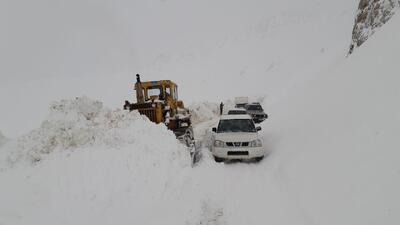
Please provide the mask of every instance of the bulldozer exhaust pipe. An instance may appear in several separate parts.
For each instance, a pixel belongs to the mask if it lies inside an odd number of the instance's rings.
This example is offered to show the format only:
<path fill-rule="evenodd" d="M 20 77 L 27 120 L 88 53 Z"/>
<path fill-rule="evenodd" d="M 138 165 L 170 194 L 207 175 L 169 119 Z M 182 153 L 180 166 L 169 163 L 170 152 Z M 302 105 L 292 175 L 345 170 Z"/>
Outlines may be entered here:
<path fill-rule="evenodd" d="M 138 74 L 136 74 L 136 77 L 137 83 L 141 83 L 140 79 L 140 75 Z"/>
<path fill-rule="evenodd" d="M 138 74 L 136 74 L 136 78 L 137 82 L 135 85 L 136 92 L 137 96 L 137 101 L 138 103 L 142 103 L 145 102 L 144 96 L 143 89 L 140 78 L 140 75 Z"/>

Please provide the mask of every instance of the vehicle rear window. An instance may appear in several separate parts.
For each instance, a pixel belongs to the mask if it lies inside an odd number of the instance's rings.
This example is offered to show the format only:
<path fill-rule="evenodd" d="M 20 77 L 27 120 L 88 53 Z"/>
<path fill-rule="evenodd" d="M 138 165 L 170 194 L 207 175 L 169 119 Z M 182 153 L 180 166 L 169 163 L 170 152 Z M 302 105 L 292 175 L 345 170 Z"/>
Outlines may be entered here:
<path fill-rule="evenodd" d="M 230 110 L 229 112 L 228 110 L 228 115 L 240 115 L 247 114 L 247 112 L 242 110 Z"/>
<path fill-rule="evenodd" d="M 220 120 L 217 131 L 218 133 L 233 132 L 256 132 L 255 126 L 252 120 L 250 119 L 231 119 L 229 120 Z"/>
<path fill-rule="evenodd" d="M 263 110 L 261 106 L 262 105 L 248 105 L 247 108 L 249 110 Z"/>

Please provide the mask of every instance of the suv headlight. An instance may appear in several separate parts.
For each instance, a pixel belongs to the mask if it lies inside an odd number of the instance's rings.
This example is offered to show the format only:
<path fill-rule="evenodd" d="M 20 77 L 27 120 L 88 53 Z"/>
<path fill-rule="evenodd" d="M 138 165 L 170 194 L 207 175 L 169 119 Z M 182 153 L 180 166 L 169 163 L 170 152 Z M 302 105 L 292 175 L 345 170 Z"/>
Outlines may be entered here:
<path fill-rule="evenodd" d="M 259 139 L 249 142 L 249 147 L 262 147 L 262 141 Z"/>
<path fill-rule="evenodd" d="M 214 141 L 214 146 L 217 147 L 225 147 L 225 142 L 217 140 Z"/>

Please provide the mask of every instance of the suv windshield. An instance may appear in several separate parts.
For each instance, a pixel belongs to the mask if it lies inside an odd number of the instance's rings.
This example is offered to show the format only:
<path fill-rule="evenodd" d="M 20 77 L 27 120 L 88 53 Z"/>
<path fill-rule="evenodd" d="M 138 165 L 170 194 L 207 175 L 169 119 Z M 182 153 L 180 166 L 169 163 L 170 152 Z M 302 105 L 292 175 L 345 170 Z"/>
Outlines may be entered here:
<path fill-rule="evenodd" d="M 257 132 L 255 128 L 255 126 L 252 120 L 250 119 L 232 119 L 230 120 L 221 120 L 219 123 L 217 132 L 219 133 L 230 132 Z"/>
<path fill-rule="evenodd" d="M 248 105 L 247 108 L 249 110 L 256 110 L 260 111 L 263 110 L 261 106 L 262 105 Z"/>

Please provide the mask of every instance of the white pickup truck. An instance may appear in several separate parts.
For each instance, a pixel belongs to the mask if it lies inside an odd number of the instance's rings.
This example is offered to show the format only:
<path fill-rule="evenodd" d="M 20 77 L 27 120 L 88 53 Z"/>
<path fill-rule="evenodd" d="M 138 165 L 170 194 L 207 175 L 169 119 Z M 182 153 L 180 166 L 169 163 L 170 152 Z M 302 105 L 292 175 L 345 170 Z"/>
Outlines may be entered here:
<path fill-rule="evenodd" d="M 212 128 L 213 134 L 213 143 L 211 149 L 212 154 L 217 162 L 221 162 L 227 159 L 254 159 L 258 161 L 262 160 L 265 154 L 266 153 L 258 133 L 261 129 L 261 127 L 256 127 L 252 119 L 249 115 L 222 115 L 217 127 Z"/>

